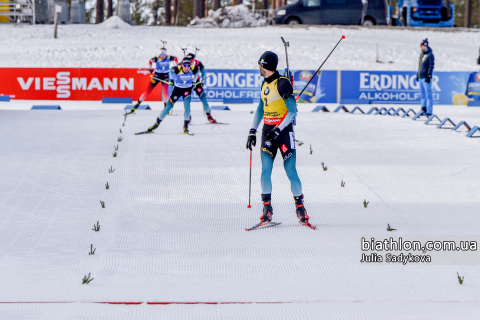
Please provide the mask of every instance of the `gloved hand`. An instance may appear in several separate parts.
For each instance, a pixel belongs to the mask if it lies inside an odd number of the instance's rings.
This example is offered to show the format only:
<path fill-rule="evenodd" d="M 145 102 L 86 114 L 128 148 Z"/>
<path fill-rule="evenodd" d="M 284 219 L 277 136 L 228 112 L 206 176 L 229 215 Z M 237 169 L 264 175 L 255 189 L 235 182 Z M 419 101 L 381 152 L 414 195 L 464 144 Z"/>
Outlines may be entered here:
<path fill-rule="evenodd" d="M 269 132 L 266 137 L 266 140 L 275 140 L 280 134 L 281 131 L 277 126 Z"/>
<path fill-rule="evenodd" d="M 149 72 L 152 74 L 154 70 L 153 69 L 149 69 Z"/>
<path fill-rule="evenodd" d="M 252 146 L 255 147 L 256 145 L 256 130 L 254 129 L 250 129 L 248 138 L 246 146 L 247 149 L 252 150 Z"/>
<path fill-rule="evenodd" d="M 430 83 L 431 81 L 431 76 L 427 76 L 426 80 L 425 78 L 426 83 Z"/>

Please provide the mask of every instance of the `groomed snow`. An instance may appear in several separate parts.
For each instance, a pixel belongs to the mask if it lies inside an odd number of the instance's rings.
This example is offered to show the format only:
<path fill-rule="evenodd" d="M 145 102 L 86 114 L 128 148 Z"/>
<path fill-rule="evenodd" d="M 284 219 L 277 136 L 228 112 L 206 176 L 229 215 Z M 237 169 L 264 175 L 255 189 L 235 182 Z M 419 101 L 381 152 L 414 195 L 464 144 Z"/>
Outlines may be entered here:
<path fill-rule="evenodd" d="M 307 210 L 318 230 L 313 231 L 298 225 L 289 185 L 279 156 L 275 164 L 273 202 L 275 220 L 283 222 L 280 227 L 249 232 L 243 230 L 257 222 L 261 210 L 259 177 L 260 173 L 259 148 L 255 148 L 253 163 L 252 209 L 247 209 L 249 152 L 244 148 L 254 106 L 213 112 L 218 121 L 229 122 L 228 126 L 208 126 L 198 103 L 194 105 L 191 129 L 195 137 L 181 135 L 183 117 L 168 117 L 153 135 L 137 136 L 133 134 L 152 125 L 159 111 L 159 104 L 152 111 L 139 111 L 123 124 L 122 110 L 0 111 L 0 207 L 0 302 L 73 302 L 66 304 L 0 304 L 1 319 L 333 319 L 478 319 L 480 315 L 480 267 L 473 265 L 426 266 L 422 265 L 373 266 L 360 264 L 360 237 L 366 235 L 392 235 L 385 230 L 388 223 L 397 229 L 396 235 L 478 234 L 480 139 L 467 139 L 464 135 L 398 117 L 299 111 L 295 137 L 306 144 L 297 148 L 298 171 L 302 180 Z M 95 305 L 90 301 L 279 302 L 284 304 L 136 306 Z M 81 285 L 81 278 L 90 272 L 95 279 L 88 285 Z M 480 108 L 461 107 L 477 118 Z M 457 272 L 465 277 L 465 285 L 458 285 Z M 97 233 L 91 230 L 97 220 L 102 229 Z M 120 149 L 115 159 L 112 154 L 117 143 Z M 97 251 L 89 257 L 90 243 Z M 364 199 L 371 202 L 366 210 L 362 203 Z M 173 113 L 183 113 L 180 103 Z M 328 166 L 328 171 L 321 170 L 321 161 Z M 106 208 L 102 209 L 98 200 L 105 201 Z M 342 180 L 346 181 L 346 188 L 339 187 Z M 107 173 L 111 165 L 115 173 Z"/>
<path fill-rule="evenodd" d="M 419 47 L 421 39 L 428 38 L 435 55 L 435 71 L 478 71 L 477 61 L 480 35 L 479 30 L 451 29 L 404 29 L 397 27 L 384 28 L 374 27 L 370 28 L 333 26 L 301 26 L 293 28 L 284 26 L 232 29 L 210 29 L 175 27 L 153 27 L 139 26 L 110 29 L 123 24 L 108 22 L 98 25 L 59 25 L 58 39 L 53 39 L 53 27 L 49 25 L 0 25 L 0 42 L 5 45 L 0 46 L 0 67 L 123 67 L 144 68 L 148 66 L 148 60 L 158 53 L 161 44 L 160 39 L 168 41 L 169 54 L 184 56 L 180 48 L 187 46 L 192 51 L 198 46 L 201 50 L 197 57 L 210 69 L 256 69 L 259 56 L 268 49 L 279 53 L 280 63 L 278 68 L 285 68 L 284 48 L 280 39 L 281 35 L 290 42 L 289 55 L 291 69 L 317 69 L 342 35 L 347 36 L 324 66 L 324 70 L 410 70 L 416 71 L 418 67 Z M 376 47 L 378 43 L 379 59 L 382 63 L 376 63 Z"/>

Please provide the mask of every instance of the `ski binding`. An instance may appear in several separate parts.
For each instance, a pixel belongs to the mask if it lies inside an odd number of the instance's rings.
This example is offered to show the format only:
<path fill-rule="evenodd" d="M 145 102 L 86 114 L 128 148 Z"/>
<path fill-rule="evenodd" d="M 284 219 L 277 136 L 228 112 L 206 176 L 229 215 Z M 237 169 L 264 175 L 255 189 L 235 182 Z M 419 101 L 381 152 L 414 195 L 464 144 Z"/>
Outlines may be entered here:
<path fill-rule="evenodd" d="M 317 227 L 316 226 L 312 226 L 309 222 L 306 223 L 299 221 L 300 224 L 307 227 L 311 228 L 312 230 L 316 230 Z"/>

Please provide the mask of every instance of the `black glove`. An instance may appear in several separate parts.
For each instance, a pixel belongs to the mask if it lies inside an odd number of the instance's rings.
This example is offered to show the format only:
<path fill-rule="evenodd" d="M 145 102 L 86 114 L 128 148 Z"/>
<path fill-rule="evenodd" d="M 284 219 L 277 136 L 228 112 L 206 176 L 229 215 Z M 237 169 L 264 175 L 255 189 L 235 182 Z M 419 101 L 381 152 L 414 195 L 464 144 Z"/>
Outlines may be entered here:
<path fill-rule="evenodd" d="M 430 83 L 431 79 L 431 76 L 427 76 L 426 80 L 425 78 L 426 83 Z"/>
<path fill-rule="evenodd" d="M 267 134 L 266 139 L 267 140 L 275 140 L 280 134 L 281 130 L 277 127 L 276 127 L 273 129 Z"/>
<path fill-rule="evenodd" d="M 149 72 L 152 74 L 154 70 L 153 69 L 149 69 Z"/>
<path fill-rule="evenodd" d="M 254 129 L 250 129 L 248 138 L 246 146 L 247 149 L 252 150 L 252 146 L 255 147 L 256 145 L 256 130 Z"/>

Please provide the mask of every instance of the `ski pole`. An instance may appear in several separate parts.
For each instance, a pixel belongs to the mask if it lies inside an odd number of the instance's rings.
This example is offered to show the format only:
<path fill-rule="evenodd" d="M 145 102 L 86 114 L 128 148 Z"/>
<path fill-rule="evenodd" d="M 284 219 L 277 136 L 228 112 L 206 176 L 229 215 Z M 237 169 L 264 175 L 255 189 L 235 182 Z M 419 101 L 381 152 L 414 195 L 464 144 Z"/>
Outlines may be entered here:
<path fill-rule="evenodd" d="M 289 47 L 289 42 L 286 42 L 282 36 L 281 39 L 284 45 L 285 49 L 286 56 L 287 72 L 287 78 L 291 81 L 290 77 L 290 73 L 288 60 L 288 56 L 287 47 Z"/>
<path fill-rule="evenodd" d="M 252 150 L 250 150 L 250 168 L 249 185 L 249 203 L 247 207 L 250 208 L 251 208 L 251 203 L 250 205 L 251 199 L 251 181 L 252 165 Z"/>
<path fill-rule="evenodd" d="M 333 52 L 342 40 L 346 38 L 344 37 L 346 36 L 342 35 L 341 39 L 340 39 L 332 50 L 315 73 L 304 88 L 302 90 L 298 96 L 297 95 L 296 101 L 298 101 L 298 100 L 301 95 L 311 82 L 320 70 L 329 57 Z"/>

